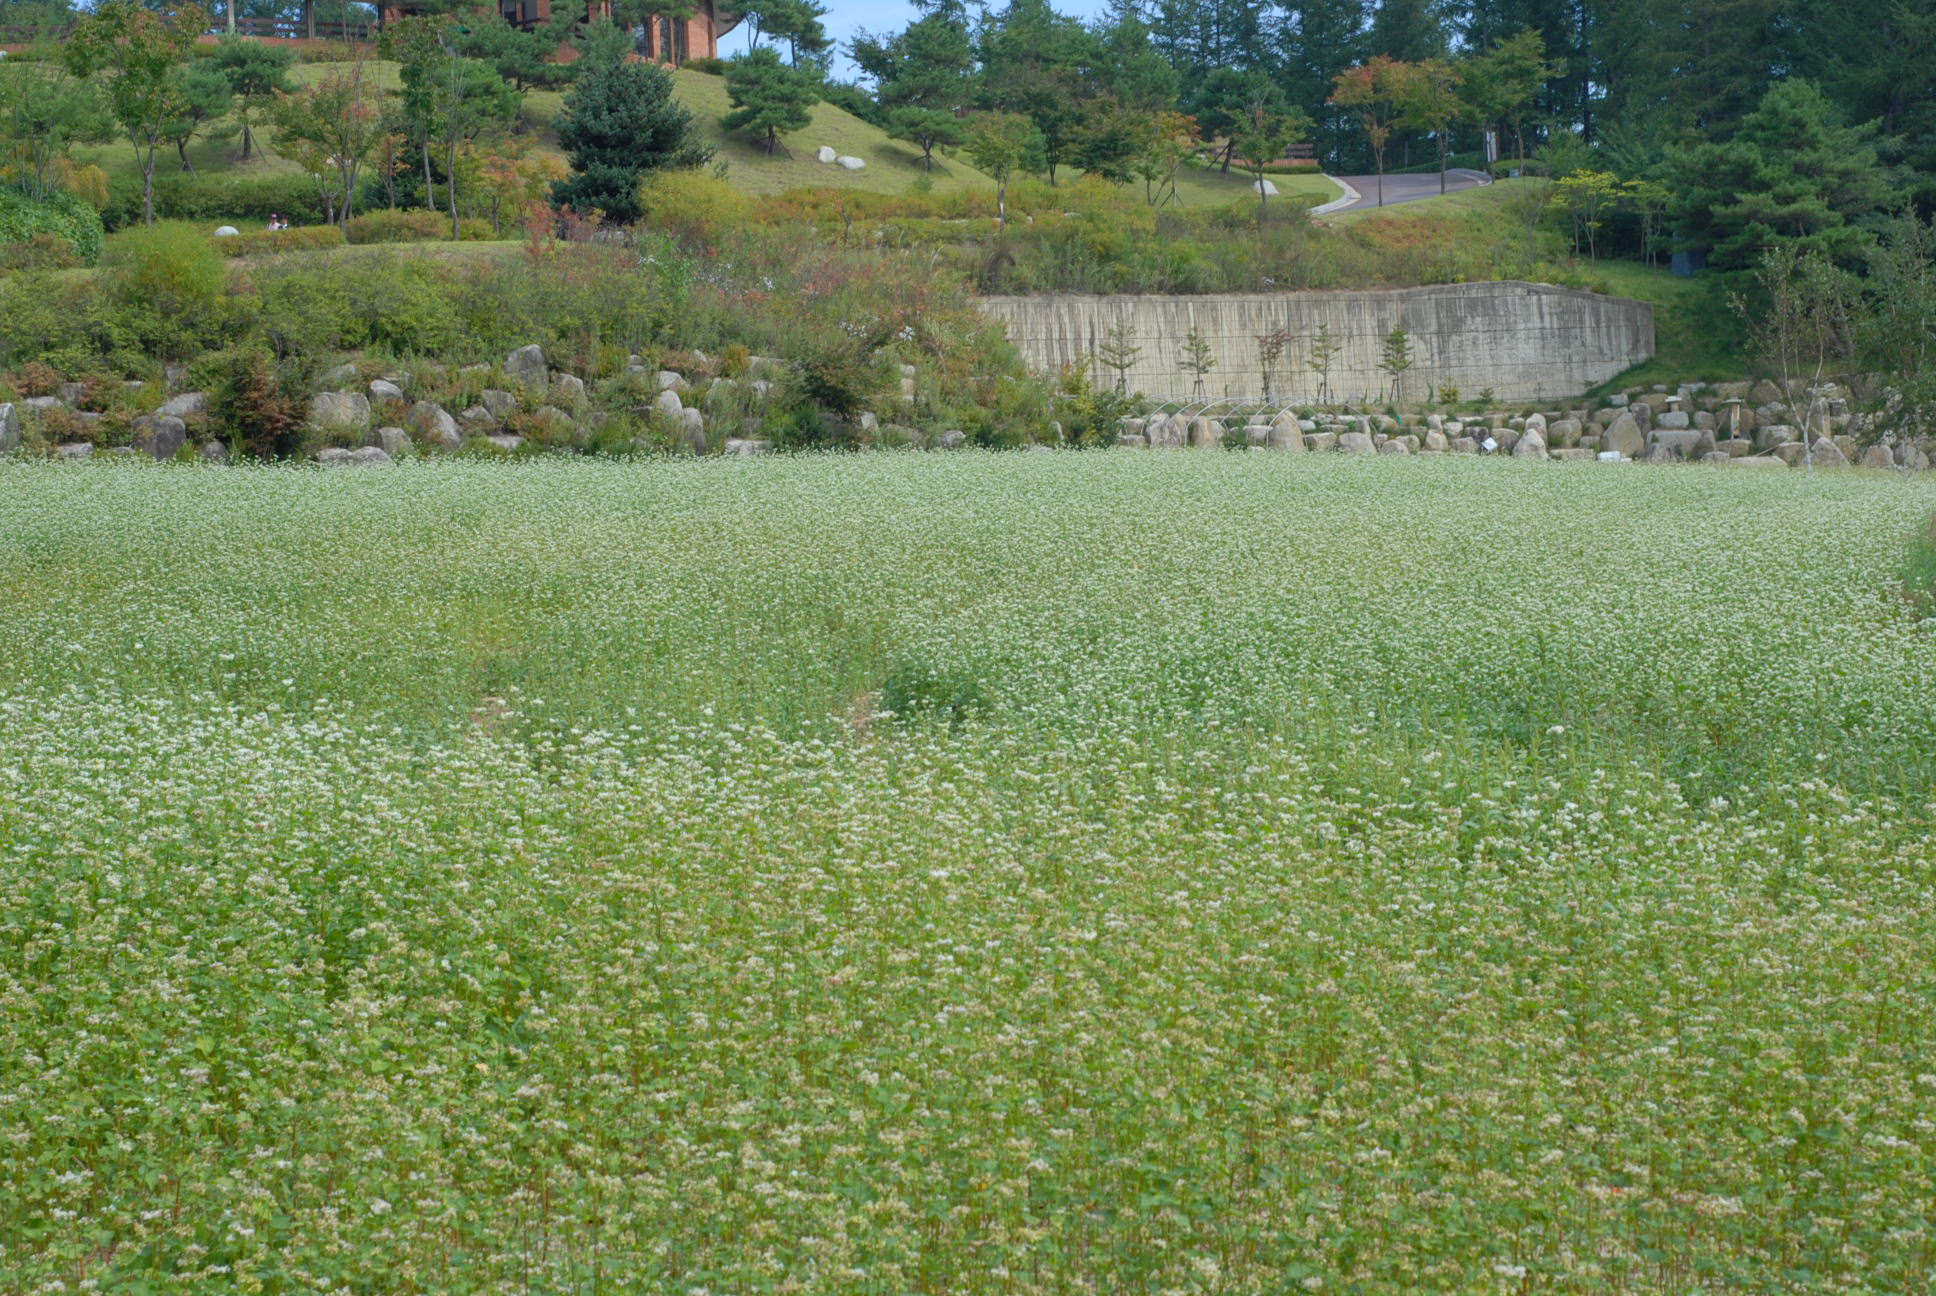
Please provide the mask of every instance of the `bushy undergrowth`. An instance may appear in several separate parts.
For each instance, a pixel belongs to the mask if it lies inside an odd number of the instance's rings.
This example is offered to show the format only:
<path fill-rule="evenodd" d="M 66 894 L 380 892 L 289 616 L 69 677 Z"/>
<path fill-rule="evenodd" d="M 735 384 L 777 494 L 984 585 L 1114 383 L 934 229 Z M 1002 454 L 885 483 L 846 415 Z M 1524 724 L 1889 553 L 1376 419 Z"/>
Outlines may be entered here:
<path fill-rule="evenodd" d="M 583 242 L 543 241 L 480 256 L 453 257 L 400 249 L 260 255 L 314 230 L 210 240 L 176 223 L 125 235 L 103 283 L 45 273 L 0 277 L 0 364 L 13 369 L 32 363 L 64 375 L 103 369 L 145 379 L 159 361 L 258 349 L 275 357 L 283 384 L 313 378 L 333 356 L 378 356 L 387 367 L 497 364 L 515 347 L 539 343 L 553 363 L 604 389 L 619 422 L 593 440 L 596 446 L 639 449 L 676 440 L 634 410 L 656 394 L 620 378 L 630 356 L 676 351 L 738 357 L 735 374 L 756 354 L 785 362 L 760 377 L 774 388 L 758 402 L 729 388 L 707 406 L 720 437 L 740 434 L 739 419 L 758 416 L 757 433 L 787 448 L 892 443 L 897 433 L 861 436 L 862 413 L 883 424 L 962 429 L 984 445 L 1014 445 L 1046 431 L 1053 416 L 1050 385 L 1029 375 L 997 325 L 978 312 L 964 282 L 922 253 L 837 247 L 803 229 L 733 228 L 714 247 L 698 241 L 689 252 L 657 234 Z M 921 375 L 913 396 L 903 393 L 903 365 Z M 218 252 L 247 253 L 244 263 L 227 269 Z"/>
<path fill-rule="evenodd" d="M 342 230 L 350 244 L 429 242 L 446 242 L 451 240 L 451 220 L 447 214 L 422 208 L 410 209 L 385 208 L 352 217 Z M 483 221 L 460 222 L 459 231 L 464 241 L 485 241 L 493 238 L 491 227 Z"/>
<path fill-rule="evenodd" d="M 0 256 L 14 264 L 32 267 L 62 264 L 93 265 L 101 254 L 104 232 L 101 216 L 82 199 L 54 188 L 34 197 L 15 185 L 0 185 Z"/>
<path fill-rule="evenodd" d="M 1936 644 L 1894 594 L 1901 537 L 1930 514 L 1926 481 L 1841 478 L 1287 456 L 879 456 L 652 464 L 411 464 L 378 474 L 0 464 L 0 1202 L 0 1266 L 20 1290 L 283 1291 L 892 1293 L 1909 1292 L 1927 1287 L 1936 1106 L 1932 825 Z"/>
<path fill-rule="evenodd" d="M 1282 199 L 1262 208 L 1246 201 L 1222 208 L 1153 208 L 1129 191 L 1090 178 L 1057 188 L 1029 181 L 1011 187 L 1009 225 L 999 227 L 992 194 L 975 191 L 897 196 L 845 190 L 797 190 L 752 202 L 712 177 L 691 173 L 656 180 L 646 194 L 646 220 L 686 239 L 718 240 L 749 224 L 792 230 L 807 228 L 843 247 L 918 250 L 992 293 L 1195 293 L 1390 287 L 1520 277 L 1584 287 L 1583 274 L 1562 264 L 1557 235 L 1515 227 L 1505 209 L 1426 209 L 1333 225 L 1314 222 L 1304 199 Z"/>
<path fill-rule="evenodd" d="M 219 252 L 230 257 L 251 256 L 296 251 L 313 251 L 343 246 L 346 241 L 344 229 L 332 225 L 295 226 L 289 229 L 249 231 L 220 239 L 214 244 Z"/>

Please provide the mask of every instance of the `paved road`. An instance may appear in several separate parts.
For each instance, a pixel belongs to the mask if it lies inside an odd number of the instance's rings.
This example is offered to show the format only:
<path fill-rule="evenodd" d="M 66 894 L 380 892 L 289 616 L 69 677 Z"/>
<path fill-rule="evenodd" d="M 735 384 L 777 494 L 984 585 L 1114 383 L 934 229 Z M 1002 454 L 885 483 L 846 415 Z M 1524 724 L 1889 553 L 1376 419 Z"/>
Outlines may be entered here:
<path fill-rule="evenodd" d="M 1437 173 L 1423 174 L 1387 175 L 1384 179 L 1384 206 L 1389 206 L 1440 196 L 1440 178 Z M 1357 200 L 1331 210 L 1335 212 L 1363 210 L 1379 206 L 1379 183 L 1377 175 L 1336 177 L 1360 195 Z M 1456 169 L 1447 173 L 1445 191 L 1449 193 L 1476 187 L 1486 182 L 1486 177 L 1478 171 Z"/>

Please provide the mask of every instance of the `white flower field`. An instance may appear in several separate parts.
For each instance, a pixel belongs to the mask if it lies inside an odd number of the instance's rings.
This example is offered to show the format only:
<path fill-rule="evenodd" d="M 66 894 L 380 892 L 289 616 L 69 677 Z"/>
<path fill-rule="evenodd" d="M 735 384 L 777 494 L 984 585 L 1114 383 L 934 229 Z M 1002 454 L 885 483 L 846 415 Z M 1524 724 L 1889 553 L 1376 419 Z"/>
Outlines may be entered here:
<path fill-rule="evenodd" d="M 974 454 L 402 466 L 381 472 L 0 463 L 0 1292 L 225 1293 L 1460 1293 L 1925 1292 L 1936 1279 L 1936 622 L 1914 622 L 1896 589 L 1903 546 L 1936 507 L 1936 485 L 1875 475 L 1230 454 Z"/>

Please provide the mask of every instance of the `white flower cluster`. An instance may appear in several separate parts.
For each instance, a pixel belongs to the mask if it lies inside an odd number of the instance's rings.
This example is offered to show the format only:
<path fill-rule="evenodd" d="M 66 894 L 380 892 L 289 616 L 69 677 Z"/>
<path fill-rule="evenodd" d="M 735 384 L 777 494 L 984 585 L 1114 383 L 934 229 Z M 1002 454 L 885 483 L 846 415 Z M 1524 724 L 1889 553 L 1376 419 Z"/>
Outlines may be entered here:
<path fill-rule="evenodd" d="M 1936 493 L 1914 482 L 1231 455 L 958 455 L 641 463 L 427 464 L 377 474 L 0 464 L 0 1290 L 264 1292 L 1204 1293 L 1925 1289 L 1936 1155 L 1935 873 L 1936 639 L 1892 599 L 1892 563 Z"/>

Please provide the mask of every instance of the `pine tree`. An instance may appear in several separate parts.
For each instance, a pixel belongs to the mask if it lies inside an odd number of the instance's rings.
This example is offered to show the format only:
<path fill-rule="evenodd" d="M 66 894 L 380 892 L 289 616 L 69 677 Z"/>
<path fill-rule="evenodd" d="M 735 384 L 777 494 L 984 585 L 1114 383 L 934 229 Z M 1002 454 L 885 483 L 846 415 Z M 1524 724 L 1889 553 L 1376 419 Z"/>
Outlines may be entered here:
<path fill-rule="evenodd" d="M 187 153 L 188 144 L 197 137 L 228 138 L 239 130 L 239 125 L 218 126 L 235 108 L 235 95 L 227 78 L 221 70 L 204 59 L 186 67 L 178 83 L 174 111 L 163 128 L 163 138 L 177 148 L 181 171 L 194 171 Z"/>
<path fill-rule="evenodd" d="M 1369 45 L 1374 53 L 1381 53 L 1396 61 L 1411 62 L 1444 56 L 1448 50 L 1447 34 L 1435 0 L 1380 0 L 1371 23 Z"/>
<path fill-rule="evenodd" d="M 855 63 L 873 82 L 889 136 L 907 141 L 922 150 L 924 169 L 932 169 L 932 151 L 939 146 L 961 144 L 966 130 L 955 113 L 972 99 L 973 47 L 965 19 L 959 12 L 936 10 L 919 19 L 898 35 L 882 38 L 860 33 L 850 46 Z"/>
<path fill-rule="evenodd" d="M 276 94 L 292 90 L 290 71 L 295 61 L 295 49 L 227 35 L 218 41 L 211 60 L 226 78 L 237 105 L 236 112 L 242 135 L 241 158 L 247 161 L 254 153 L 253 116 L 272 105 Z"/>
<path fill-rule="evenodd" d="M 1836 124 L 1837 114 L 1818 88 L 1806 81 L 1784 81 L 1773 86 L 1731 139 L 1676 151 L 1669 160 L 1676 197 L 1673 209 L 1677 238 L 1682 245 L 1707 250 L 1710 264 L 1723 268 L 1747 268 L 1766 249 L 1784 244 L 1846 263 L 1856 260 L 1872 240 L 1863 222 L 1892 199 L 1892 191 L 1873 144 L 1875 125 L 1853 127 Z"/>
<path fill-rule="evenodd" d="M 700 138 L 691 113 L 673 99 L 671 74 L 662 67 L 647 62 L 601 61 L 582 77 L 567 97 L 557 127 L 559 142 L 568 159 L 573 174 L 552 186 L 553 201 L 581 212 L 598 210 L 617 223 L 630 223 L 640 216 L 639 185 L 650 171 L 699 167 L 712 156 Z"/>
<path fill-rule="evenodd" d="M 779 134 L 799 130 L 811 123 L 811 108 L 819 99 L 819 76 L 815 70 L 787 65 L 771 47 L 761 46 L 730 60 L 725 73 L 729 97 L 734 110 L 720 119 L 723 126 L 730 131 L 747 131 L 764 137 L 767 154 L 772 155 L 779 147 Z"/>

